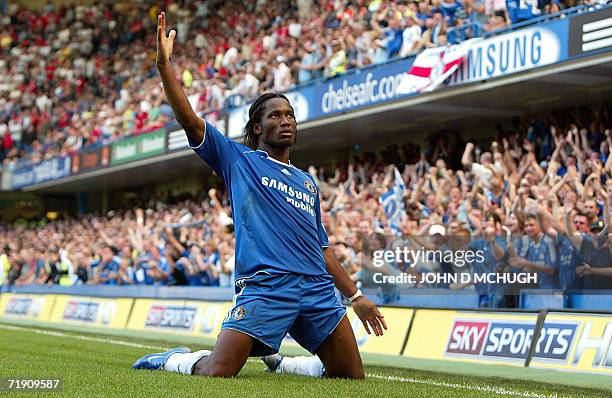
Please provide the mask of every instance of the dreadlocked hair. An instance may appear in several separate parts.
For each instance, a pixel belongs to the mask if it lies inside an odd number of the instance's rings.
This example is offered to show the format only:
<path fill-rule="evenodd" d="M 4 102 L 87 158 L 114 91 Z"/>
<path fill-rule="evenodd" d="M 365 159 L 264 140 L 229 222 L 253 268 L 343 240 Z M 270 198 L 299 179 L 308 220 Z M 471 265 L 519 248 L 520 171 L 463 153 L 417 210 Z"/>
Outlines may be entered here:
<path fill-rule="evenodd" d="M 255 124 L 261 122 L 262 114 L 265 104 L 269 100 L 275 98 L 281 98 L 285 100 L 289 103 L 288 99 L 285 95 L 277 93 L 270 93 L 261 94 L 250 107 L 249 110 L 249 119 L 243 130 L 243 141 L 245 145 L 254 150 L 256 150 L 258 145 L 258 135 L 255 133 L 254 128 Z"/>

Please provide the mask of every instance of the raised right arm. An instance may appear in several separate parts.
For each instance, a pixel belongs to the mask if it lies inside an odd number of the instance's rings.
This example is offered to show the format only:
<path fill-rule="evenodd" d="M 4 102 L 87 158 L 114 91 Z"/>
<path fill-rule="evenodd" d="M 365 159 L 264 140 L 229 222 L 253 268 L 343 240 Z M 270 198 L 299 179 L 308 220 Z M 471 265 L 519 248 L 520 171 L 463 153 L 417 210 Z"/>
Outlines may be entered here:
<path fill-rule="evenodd" d="M 162 80 L 164 92 L 172 108 L 175 117 L 191 141 L 199 143 L 204 140 L 205 128 L 205 122 L 193 110 L 184 92 L 176 78 L 175 70 L 170 63 L 170 56 L 172 52 L 174 39 L 176 35 L 176 31 L 172 29 L 166 37 L 166 16 L 163 11 L 158 17 L 157 36 L 157 54 L 156 65 Z"/>

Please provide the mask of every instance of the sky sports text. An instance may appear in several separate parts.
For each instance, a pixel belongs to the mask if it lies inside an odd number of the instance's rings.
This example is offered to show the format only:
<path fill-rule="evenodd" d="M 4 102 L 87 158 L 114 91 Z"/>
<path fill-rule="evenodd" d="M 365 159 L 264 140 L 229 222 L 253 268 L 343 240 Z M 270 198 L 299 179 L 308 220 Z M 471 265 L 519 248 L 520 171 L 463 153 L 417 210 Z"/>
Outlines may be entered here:
<path fill-rule="evenodd" d="M 464 319 L 456 319 L 451 329 L 448 343 L 445 352 L 447 356 L 471 357 L 481 359 L 493 359 L 511 361 L 521 361 L 526 359 L 533 339 L 535 327 L 535 320 L 518 322 Z M 578 322 L 545 322 L 535 346 L 534 358 L 542 360 L 567 363 L 573 351 L 572 365 L 576 365 L 581 361 L 586 349 L 596 350 L 591 366 L 595 368 L 612 368 L 612 322 L 609 322 L 601 336 L 591 336 L 592 322 L 586 322 L 580 332 Z"/>

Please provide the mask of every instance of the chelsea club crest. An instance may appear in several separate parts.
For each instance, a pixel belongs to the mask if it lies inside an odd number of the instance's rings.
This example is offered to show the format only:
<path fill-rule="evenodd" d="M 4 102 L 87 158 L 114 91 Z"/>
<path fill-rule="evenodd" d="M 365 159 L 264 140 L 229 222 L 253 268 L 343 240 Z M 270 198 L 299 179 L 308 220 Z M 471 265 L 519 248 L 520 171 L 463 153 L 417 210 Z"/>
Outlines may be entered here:
<path fill-rule="evenodd" d="M 240 307 L 235 308 L 232 313 L 232 317 L 236 320 L 239 320 L 245 317 L 246 313 L 246 311 L 244 307 L 242 306 L 238 306 Z"/>
<path fill-rule="evenodd" d="M 304 187 L 309 190 L 312 194 L 315 194 L 316 192 L 316 190 L 313 184 L 308 180 L 307 179 L 304 183 Z"/>

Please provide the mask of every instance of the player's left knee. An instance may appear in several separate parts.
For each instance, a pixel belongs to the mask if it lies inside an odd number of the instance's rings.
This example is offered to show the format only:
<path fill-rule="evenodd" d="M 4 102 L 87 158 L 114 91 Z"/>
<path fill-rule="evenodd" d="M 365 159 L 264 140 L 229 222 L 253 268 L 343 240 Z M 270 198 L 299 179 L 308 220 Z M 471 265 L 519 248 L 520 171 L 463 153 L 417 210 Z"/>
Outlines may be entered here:
<path fill-rule="evenodd" d="M 332 378 L 352 379 L 359 380 L 365 379 L 365 375 L 363 369 L 354 369 L 332 372 L 326 370 L 325 377 Z"/>
<path fill-rule="evenodd" d="M 359 372 L 355 372 L 351 374 L 348 378 L 352 379 L 361 380 L 365 379 L 365 375 L 363 371 Z"/>
<path fill-rule="evenodd" d="M 207 362 L 200 361 L 194 368 L 193 375 L 213 377 L 229 378 L 235 376 L 239 373 L 240 369 L 225 363 L 216 363 L 207 361 Z"/>

